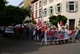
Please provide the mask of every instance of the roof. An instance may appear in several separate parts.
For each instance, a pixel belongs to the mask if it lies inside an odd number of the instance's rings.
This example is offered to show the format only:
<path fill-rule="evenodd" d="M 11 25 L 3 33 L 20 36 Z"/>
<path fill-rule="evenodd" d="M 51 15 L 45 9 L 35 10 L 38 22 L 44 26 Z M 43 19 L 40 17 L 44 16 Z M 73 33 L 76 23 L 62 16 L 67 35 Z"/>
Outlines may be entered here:
<path fill-rule="evenodd" d="M 19 6 L 23 4 L 23 0 L 19 5 Z"/>
<path fill-rule="evenodd" d="M 31 3 L 33 4 L 34 3 L 39 0 L 33 0 Z"/>

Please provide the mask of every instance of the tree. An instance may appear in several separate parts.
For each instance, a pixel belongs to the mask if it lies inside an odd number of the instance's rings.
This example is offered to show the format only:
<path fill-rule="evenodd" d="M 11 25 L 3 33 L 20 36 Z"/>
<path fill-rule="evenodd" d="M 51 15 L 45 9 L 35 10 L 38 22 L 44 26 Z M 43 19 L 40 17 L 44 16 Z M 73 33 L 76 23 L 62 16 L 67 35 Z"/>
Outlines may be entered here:
<path fill-rule="evenodd" d="M 0 25 L 5 25 L 8 26 L 6 25 L 17 24 L 22 23 L 26 16 L 26 15 L 29 16 L 30 16 L 30 11 L 26 9 L 21 8 L 9 5 L 10 6 L 6 6 L 5 10 L 1 13 L 0 20 Z"/>
<path fill-rule="evenodd" d="M 0 0 L 0 13 L 5 7 L 6 2 L 7 4 L 6 0 Z"/>
<path fill-rule="evenodd" d="M 58 19 L 58 17 L 54 15 L 50 17 L 49 18 L 49 22 L 51 22 L 51 24 L 56 25 L 57 25 Z"/>
<path fill-rule="evenodd" d="M 27 20 L 23 23 L 31 23 L 36 24 L 36 21 L 34 20 Z"/>
<path fill-rule="evenodd" d="M 31 23 L 31 20 L 27 20 L 23 23 Z"/>
<path fill-rule="evenodd" d="M 58 24 L 61 20 L 63 23 L 63 25 L 65 25 L 67 21 L 67 17 L 63 16 L 64 15 L 60 15 L 56 16 L 54 15 L 49 17 L 49 22 L 52 22 L 50 23 L 57 26 L 57 22 Z"/>
<path fill-rule="evenodd" d="M 59 22 L 62 21 L 64 26 L 67 22 L 67 17 L 63 15 L 58 15 L 57 17 L 59 18 Z"/>
<path fill-rule="evenodd" d="M 34 24 L 38 23 L 34 20 L 32 20 L 32 23 Z"/>

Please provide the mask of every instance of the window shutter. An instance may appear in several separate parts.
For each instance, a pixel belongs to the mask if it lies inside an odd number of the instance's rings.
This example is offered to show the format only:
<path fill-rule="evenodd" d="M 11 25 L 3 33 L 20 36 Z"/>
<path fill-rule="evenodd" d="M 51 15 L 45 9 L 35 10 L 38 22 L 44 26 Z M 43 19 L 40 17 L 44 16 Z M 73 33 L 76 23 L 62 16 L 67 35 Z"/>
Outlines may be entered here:
<path fill-rule="evenodd" d="M 48 14 L 48 8 L 46 8 L 46 15 L 45 16 L 49 15 Z"/>
<path fill-rule="evenodd" d="M 42 16 L 45 16 L 45 12 L 43 8 L 42 12 Z"/>
<path fill-rule="evenodd" d="M 47 3 L 47 0 L 44 0 L 44 5 L 48 4 Z"/>
<path fill-rule="evenodd" d="M 49 3 L 53 2 L 53 0 L 49 0 Z"/>
<path fill-rule="evenodd" d="M 43 18 L 43 9 L 41 9 L 41 15 Z"/>
<path fill-rule="evenodd" d="M 46 15 L 45 16 L 49 15 L 48 14 L 48 8 L 46 8 Z"/>
<path fill-rule="evenodd" d="M 46 0 L 46 4 L 47 4 L 47 0 Z"/>
<path fill-rule="evenodd" d="M 60 3 L 60 12 L 62 12 L 62 3 Z"/>
<path fill-rule="evenodd" d="M 43 4 L 44 2 L 44 0 L 43 0 Z"/>
<path fill-rule="evenodd" d="M 57 5 L 55 5 L 55 13 L 59 12 L 57 10 Z"/>
<path fill-rule="evenodd" d="M 46 16 L 45 9 L 44 11 L 44 18 Z"/>
<path fill-rule="evenodd" d="M 50 6 L 48 9 L 48 14 L 50 14 Z"/>
<path fill-rule="evenodd" d="M 54 6 L 52 7 L 53 9 L 53 14 L 54 12 Z"/>
<path fill-rule="evenodd" d="M 66 2 L 66 11 L 69 11 L 69 2 Z"/>
<path fill-rule="evenodd" d="M 78 11 L 78 1 L 75 1 L 75 11 Z"/>
<path fill-rule="evenodd" d="M 45 0 L 43 2 L 44 6 L 45 4 Z"/>

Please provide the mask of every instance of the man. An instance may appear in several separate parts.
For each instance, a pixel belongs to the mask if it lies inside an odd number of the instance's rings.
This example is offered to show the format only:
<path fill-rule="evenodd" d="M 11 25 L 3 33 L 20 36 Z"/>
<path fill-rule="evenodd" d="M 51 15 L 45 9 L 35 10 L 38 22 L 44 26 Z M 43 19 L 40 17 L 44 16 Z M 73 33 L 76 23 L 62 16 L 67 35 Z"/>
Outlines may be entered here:
<path fill-rule="evenodd" d="M 25 41 L 27 37 L 26 36 L 26 26 L 24 26 L 23 31 L 22 39 L 23 38 Z"/>

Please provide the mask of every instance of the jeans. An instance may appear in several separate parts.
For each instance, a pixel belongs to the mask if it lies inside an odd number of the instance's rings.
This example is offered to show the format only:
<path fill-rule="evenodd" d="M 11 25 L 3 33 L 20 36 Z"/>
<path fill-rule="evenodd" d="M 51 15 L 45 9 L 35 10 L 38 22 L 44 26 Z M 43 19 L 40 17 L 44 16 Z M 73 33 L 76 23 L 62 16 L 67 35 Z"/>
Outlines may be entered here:
<path fill-rule="evenodd" d="M 26 36 L 26 32 L 24 32 L 22 36 L 22 37 L 25 41 L 27 37 Z"/>
<path fill-rule="evenodd" d="M 80 34 L 78 33 L 75 38 L 75 40 L 78 40 L 78 42 L 80 38 Z"/>

